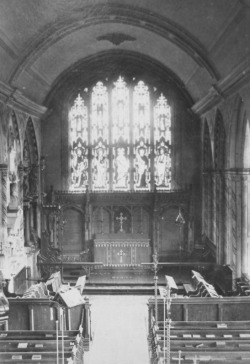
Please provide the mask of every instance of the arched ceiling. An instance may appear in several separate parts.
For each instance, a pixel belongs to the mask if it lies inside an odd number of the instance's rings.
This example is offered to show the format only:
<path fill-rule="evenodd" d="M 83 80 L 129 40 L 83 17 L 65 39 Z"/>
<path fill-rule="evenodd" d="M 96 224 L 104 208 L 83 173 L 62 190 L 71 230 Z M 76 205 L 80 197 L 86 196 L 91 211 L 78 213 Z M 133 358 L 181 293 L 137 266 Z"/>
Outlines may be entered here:
<path fill-rule="evenodd" d="M 169 71 L 183 86 L 192 99 L 196 103 L 208 94 L 212 86 L 217 90 L 236 70 L 245 75 L 249 73 L 250 55 L 250 0 L 115 0 L 111 1 L 93 0 L 0 0 L 0 81 L 11 88 L 20 90 L 24 96 L 37 103 L 43 104 L 51 89 L 60 82 L 61 77 L 75 68 L 76 74 L 79 64 L 85 60 L 92 59 L 109 52 L 123 55 L 127 53 L 159 63 Z"/>

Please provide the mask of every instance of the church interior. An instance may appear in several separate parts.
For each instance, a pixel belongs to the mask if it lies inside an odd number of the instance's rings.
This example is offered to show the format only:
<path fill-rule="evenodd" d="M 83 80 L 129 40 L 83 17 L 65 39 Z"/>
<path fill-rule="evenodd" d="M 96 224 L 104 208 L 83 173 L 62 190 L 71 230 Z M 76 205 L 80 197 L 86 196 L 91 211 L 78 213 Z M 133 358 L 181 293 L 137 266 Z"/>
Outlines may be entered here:
<path fill-rule="evenodd" d="M 250 0 L 35 0 L 0 0 L 0 321 L 0 363 L 141 364 L 191 364 L 220 363 L 241 364 L 250 362 Z"/>

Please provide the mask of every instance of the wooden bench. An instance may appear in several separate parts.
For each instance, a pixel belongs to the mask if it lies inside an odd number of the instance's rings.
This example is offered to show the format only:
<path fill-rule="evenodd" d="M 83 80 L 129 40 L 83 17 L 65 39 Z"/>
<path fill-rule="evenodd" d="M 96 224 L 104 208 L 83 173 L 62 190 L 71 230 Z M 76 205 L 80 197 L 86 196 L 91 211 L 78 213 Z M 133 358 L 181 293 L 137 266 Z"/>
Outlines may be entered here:
<path fill-rule="evenodd" d="M 175 363 L 181 352 L 182 363 L 193 363 L 195 356 L 199 363 L 214 363 L 214 360 L 227 363 L 246 363 L 250 356 L 250 321 L 215 321 L 195 322 L 172 321 L 170 324 L 170 340 L 171 362 Z M 156 323 L 154 318 L 152 318 L 151 327 L 148 338 L 151 355 L 151 364 L 159 364 L 163 362 L 164 354 L 164 347 L 167 348 L 167 322 L 164 329 L 164 321 L 159 321 Z M 165 355 L 166 358 L 166 350 Z"/>
<path fill-rule="evenodd" d="M 19 352 L 21 353 L 16 352 L 0 353 L 0 360 L 1 364 L 14 363 L 20 364 L 21 363 L 35 363 L 33 362 L 40 363 L 44 363 L 55 364 L 57 360 L 57 353 L 56 351 L 53 351 L 49 352 L 31 352 L 27 353 Z M 64 359 L 63 363 L 68 363 L 68 359 L 72 356 L 70 352 L 65 352 L 64 355 Z M 58 358 L 59 356 L 60 363 L 62 363 L 62 357 L 63 357 L 62 353 L 59 353 Z"/>
<path fill-rule="evenodd" d="M 12 340 L 17 340 L 21 338 L 22 340 L 22 335 L 24 335 L 27 340 L 55 340 L 56 338 L 56 331 L 54 330 L 37 330 L 33 331 L 27 330 L 8 330 L 10 331 L 1 332 L 0 335 L 0 342 L 7 340 L 7 341 Z M 63 334 L 65 338 L 69 338 L 69 339 L 73 338 L 77 335 L 79 331 L 77 330 L 64 330 Z M 59 336 L 61 336 L 61 331 L 59 331 Z"/>
<path fill-rule="evenodd" d="M 239 296 L 235 297 L 219 297 L 215 298 L 207 297 L 173 297 L 171 304 L 171 319 L 174 321 L 222 321 L 250 321 L 250 297 L 246 296 Z M 155 317 L 155 298 L 150 298 L 148 302 L 148 322 L 150 327 L 152 317 Z M 157 297 L 158 320 L 162 322 L 164 315 L 164 299 Z M 165 310 L 167 309 L 165 305 Z"/>
<path fill-rule="evenodd" d="M 171 324 L 171 328 L 174 329 L 187 329 L 185 330 L 194 329 L 211 329 L 230 330 L 249 329 L 250 327 L 250 321 L 201 321 L 203 322 L 197 321 L 172 321 Z M 157 326 L 158 328 L 163 327 L 163 321 L 158 321 Z M 154 318 L 151 325 L 156 326 L 156 324 Z"/>
<path fill-rule="evenodd" d="M 59 306 L 52 301 L 46 298 L 9 298 L 10 311 L 9 316 L 9 330 L 30 330 L 33 332 L 39 330 L 45 330 L 47 331 L 56 329 L 56 320 L 60 321 L 60 317 Z M 85 296 L 85 304 L 70 308 L 65 308 L 65 324 L 67 330 L 77 330 L 81 324 L 82 326 L 85 345 L 85 350 L 89 350 L 89 345 L 91 337 L 90 328 L 90 306 L 89 299 Z"/>
<path fill-rule="evenodd" d="M 215 360 L 226 363 L 246 363 L 250 356 L 250 321 L 246 322 L 231 322 L 171 322 L 170 327 L 170 340 L 171 362 L 175 363 L 181 352 L 182 363 L 193 363 L 195 356 L 199 363 L 215 363 Z M 166 358 L 167 334 L 167 323 L 164 331 L 164 323 L 161 321 L 157 323 L 152 318 L 151 329 L 149 336 L 149 342 L 151 350 L 151 364 L 161 364 L 164 357 L 164 346 Z"/>
<path fill-rule="evenodd" d="M 58 358 L 60 359 L 60 363 L 68 363 L 68 359 L 71 364 L 83 364 L 84 344 L 84 339 L 81 334 L 81 328 L 80 330 L 68 331 L 63 332 L 63 337 L 61 331 L 28 331 L 14 331 L 2 332 L 0 335 L 0 363 L 30 363 L 35 361 L 38 363 L 56 363 Z M 57 334 L 58 336 L 58 342 L 57 339 Z"/>

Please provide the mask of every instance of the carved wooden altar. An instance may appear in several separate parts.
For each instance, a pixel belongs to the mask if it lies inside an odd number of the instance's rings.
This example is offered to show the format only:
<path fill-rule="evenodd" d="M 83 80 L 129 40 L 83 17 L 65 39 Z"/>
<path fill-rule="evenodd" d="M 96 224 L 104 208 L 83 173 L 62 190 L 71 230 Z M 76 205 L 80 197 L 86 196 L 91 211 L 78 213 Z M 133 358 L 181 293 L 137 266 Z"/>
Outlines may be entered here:
<path fill-rule="evenodd" d="M 106 238 L 98 238 L 94 240 L 94 260 L 96 261 L 103 262 L 103 267 L 121 268 L 128 267 L 133 267 L 140 266 L 141 263 L 146 262 L 150 262 L 152 255 L 152 250 L 149 239 L 134 236 L 121 238 L 114 237 Z"/>

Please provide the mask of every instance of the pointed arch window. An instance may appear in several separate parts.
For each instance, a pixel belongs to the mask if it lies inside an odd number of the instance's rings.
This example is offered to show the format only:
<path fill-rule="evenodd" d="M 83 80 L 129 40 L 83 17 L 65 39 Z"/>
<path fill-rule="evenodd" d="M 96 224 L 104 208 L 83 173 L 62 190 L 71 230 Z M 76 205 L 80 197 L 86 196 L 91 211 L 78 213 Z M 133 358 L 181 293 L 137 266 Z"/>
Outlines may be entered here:
<path fill-rule="evenodd" d="M 127 83 L 121 75 L 116 81 L 109 85 L 99 81 L 90 91 L 89 97 L 84 100 L 79 93 L 69 112 L 69 139 L 71 152 L 70 165 L 70 190 L 84 191 L 87 185 L 93 191 L 152 191 L 155 187 L 159 190 L 171 190 L 171 118 L 171 108 L 165 96 L 161 93 L 156 102 L 151 87 L 141 80 L 133 85 Z"/>
<path fill-rule="evenodd" d="M 171 111 L 167 101 L 165 97 L 161 94 L 154 108 L 154 138 L 155 156 L 154 160 L 155 174 L 155 183 L 158 188 L 166 189 L 167 190 L 171 189 Z"/>
<path fill-rule="evenodd" d="M 88 131 L 88 111 L 81 96 L 79 94 L 75 101 L 73 106 L 70 110 L 69 114 L 70 130 L 71 157 L 70 166 L 71 164 L 71 189 L 76 190 L 81 190 L 85 189 L 88 184 L 89 179 L 88 166 L 88 148 L 89 144 Z"/>

